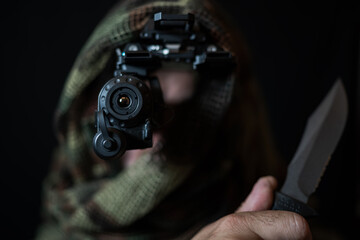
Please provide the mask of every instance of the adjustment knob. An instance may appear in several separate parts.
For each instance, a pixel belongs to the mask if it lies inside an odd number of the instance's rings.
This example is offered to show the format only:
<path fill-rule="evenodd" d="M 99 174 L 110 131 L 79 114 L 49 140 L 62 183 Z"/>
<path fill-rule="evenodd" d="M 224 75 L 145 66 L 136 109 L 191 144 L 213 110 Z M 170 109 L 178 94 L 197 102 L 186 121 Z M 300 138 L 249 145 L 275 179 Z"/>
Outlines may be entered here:
<path fill-rule="evenodd" d="M 102 132 L 100 132 L 96 133 L 93 139 L 93 148 L 95 152 L 100 158 L 105 159 L 113 159 L 122 155 L 124 152 L 126 148 L 126 143 L 125 139 L 123 135 L 120 131 L 115 132 L 109 132 L 110 138 L 104 139 Z"/>
<path fill-rule="evenodd" d="M 114 146 L 116 149 L 116 143 L 113 141 L 109 139 L 107 139 L 102 142 L 104 148 L 108 150 L 110 150 L 114 149 Z"/>

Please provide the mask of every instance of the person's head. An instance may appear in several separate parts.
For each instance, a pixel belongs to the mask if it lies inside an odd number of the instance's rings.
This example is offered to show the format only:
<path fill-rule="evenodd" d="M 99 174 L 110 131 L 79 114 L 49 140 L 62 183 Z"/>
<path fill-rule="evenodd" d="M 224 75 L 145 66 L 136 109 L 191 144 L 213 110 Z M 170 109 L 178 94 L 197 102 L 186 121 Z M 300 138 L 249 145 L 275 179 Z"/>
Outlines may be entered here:
<path fill-rule="evenodd" d="M 237 30 L 216 1 L 208 0 L 176 0 L 168 1 L 130 0 L 121 2 L 115 6 L 95 29 L 78 56 L 65 84 L 56 113 L 56 127 L 59 143 L 54 155 L 53 168 L 45 185 L 44 207 L 48 216 L 48 224 L 42 229 L 47 235 L 73 233 L 79 236 L 120 237 L 124 234 L 138 234 L 156 239 L 172 239 L 184 233 L 187 240 L 192 232 L 210 221 L 236 209 L 258 177 L 270 174 L 277 175 L 273 170 L 278 168 L 267 130 L 263 105 L 251 72 L 250 60 L 246 45 Z M 115 64 L 119 58 L 115 48 L 123 49 L 127 44 L 137 40 L 148 22 L 159 11 L 170 14 L 193 14 L 198 28 L 216 45 L 233 56 L 235 67 L 227 71 L 206 67 L 201 71 L 186 67 L 175 60 L 175 64 L 162 64 L 160 68 L 150 70 L 147 76 L 158 77 L 164 103 L 164 121 L 155 135 L 161 137 L 152 150 L 143 155 L 132 164 L 123 161 L 126 156 L 107 160 L 98 157 L 93 150 L 93 138 L 96 133 L 94 113 L 98 106 L 99 92 L 110 79 L 114 78 L 113 83 L 130 80 L 122 76 L 114 79 Z M 123 105 L 128 105 L 126 97 Z"/>
<path fill-rule="evenodd" d="M 262 103 L 251 70 L 251 62 L 246 45 L 237 28 L 216 1 L 207 0 L 165 1 L 122 1 L 114 7 L 98 26 L 82 50 L 71 71 L 63 92 L 57 113 L 60 138 L 68 138 L 74 130 L 80 136 L 87 136 L 83 142 L 84 146 L 80 148 L 84 153 L 79 155 L 86 155 L 99 161 L 93 152 L 88 137 L 95 133 L 93 112 L 96 108 L 97 97 L 100 89 L 113 75 L 116 58 L 114 50 L 138 39 L 139 35 L 146 25 L 153 17 L 155 13 L 160 11 L 171 14 L 193 14 L 196 20 L 198 30 L 202 32 L 218 46 L 231 53 L 237 66 L 231 71 L 221 73 L 214 77 L 206 72 L 200 73 L 190 68 L 165 67 L 156 70 L 150 73 L 159 79 L 165 104 L 172 108 L 171 121 L 159 130 L 164 138 L 161 151 L 172 161 L 182 164 L 193 162 L 216 162 L 220 159 L 235 159 L 244 171 L 243 176 L 251 182 L 260 175 L 272 173 L 269 169 L 276 169 L 276 165 L 272 162 L 274 158 L 267 132 Z M 92 127 L 86 127 L 82 124 L 87 124 Z"/>

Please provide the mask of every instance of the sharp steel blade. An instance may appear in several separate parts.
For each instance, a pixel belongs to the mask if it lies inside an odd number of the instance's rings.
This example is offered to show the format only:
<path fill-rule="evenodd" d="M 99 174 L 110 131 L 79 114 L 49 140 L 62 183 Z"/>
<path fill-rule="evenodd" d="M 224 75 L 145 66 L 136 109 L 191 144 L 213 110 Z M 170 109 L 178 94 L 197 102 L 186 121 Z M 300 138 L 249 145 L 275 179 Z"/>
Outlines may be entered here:
<path fill-rule="evenodd" d="M 287 177 L 283 186 L 281 192 L 302 202 L 307 203 L 309 197 L 316 189 L 332 153 L 337 145 L 346 123 L 348 107 L 346 93 L 341 79 L 338 79 L 321 103 L 308 119 L 305 130 L 298 148 L 293 158 L 288 167 Z"/>

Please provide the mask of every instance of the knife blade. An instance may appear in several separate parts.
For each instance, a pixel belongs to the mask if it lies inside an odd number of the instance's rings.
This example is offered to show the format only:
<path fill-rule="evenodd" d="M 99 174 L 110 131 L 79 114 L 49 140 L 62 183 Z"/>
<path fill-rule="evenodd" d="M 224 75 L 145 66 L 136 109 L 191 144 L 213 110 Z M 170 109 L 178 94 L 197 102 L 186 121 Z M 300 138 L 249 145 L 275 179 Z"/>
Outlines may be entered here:
<path fill-rule="evenodd" d="M 285 210 L 295 212 L 305 217 L 317 216 L 317 212 L 306 204 L 310 195 L 315 192 L 332 154 L 341 136 L 345 126 L 347 118 L 348 106 L 346 94 L 342 81 L 338 79 L 324 98 L 320 104 L 310 116 L 308 119 L 302 138 L 293 158 L 288 166 L 286 178 L 280 192 L 276 192 L 274 201 L 273 210 Z"/>

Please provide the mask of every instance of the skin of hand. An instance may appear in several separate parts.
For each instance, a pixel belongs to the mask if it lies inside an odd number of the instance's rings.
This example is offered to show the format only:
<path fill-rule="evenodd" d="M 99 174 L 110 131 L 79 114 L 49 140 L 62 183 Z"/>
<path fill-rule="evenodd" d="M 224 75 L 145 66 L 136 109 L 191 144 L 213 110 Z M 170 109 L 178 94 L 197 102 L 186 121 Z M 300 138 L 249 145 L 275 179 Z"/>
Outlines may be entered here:
<path fill-rule="evenodd" d="M 213 240 L 218 239 L 232 239 L 237 240 L 248 239 L 253 240 L 257 239 L 274 240 L 286 239 L 289 240 L 312 239 L 312 237 L 308 223 L 303 217 L 293 212 L 269 210 L 273 204 L 274 190 L 276 189 L 277 183 L 276 179 L 270 175 L 259 179 L 254 186 L 251 192 L 246 199 L 234 213 L 226 216 L 206 226 L 197 233 L 193 238 L 193 240 L 202 240 L 209 239 Z"/>

